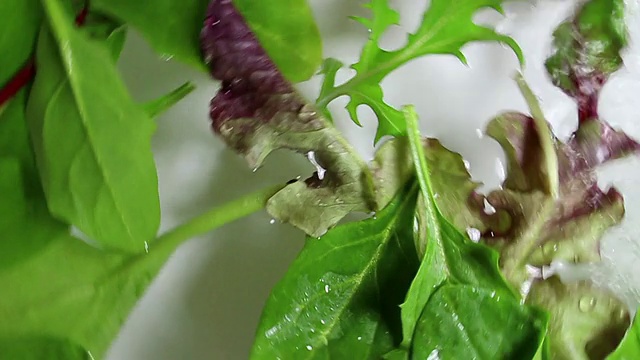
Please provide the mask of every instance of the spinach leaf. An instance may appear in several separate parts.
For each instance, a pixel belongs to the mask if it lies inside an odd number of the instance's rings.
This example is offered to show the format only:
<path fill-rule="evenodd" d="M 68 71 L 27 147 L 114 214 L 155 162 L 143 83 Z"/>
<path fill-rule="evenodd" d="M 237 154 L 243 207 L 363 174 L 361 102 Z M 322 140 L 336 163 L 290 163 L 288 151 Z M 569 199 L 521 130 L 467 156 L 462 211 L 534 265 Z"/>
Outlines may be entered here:
<path fill-rule="evenodd" d="M 358 124 L 357 109 L 360 105 L 368 105 L 377 116 L 379 124 L 375 139 L 375 143 L 385 135 L 399 136 L 404 134 L 406 129 L 402 112 L 386 104 L 383 100 L 383 92 L 380 84 L 384 78 L 397 68 L 416 58 L 431 54 L 452 54 L 466 64 L 466 60 L 460 49 L 467 43 L 473 41 L 499 41 L 511 47 L 522 63 L 523 58 L 520 48 L 510 37 L 498 34 L 492 29 L 477 25 L 472 21 L 473 15 L 481 9 L 489 7 L 501 11 L 502 0 L 433 0 L 424 14 L 421 23 L 415 33 L 408 35 L 407 44 L 398 50 L 388 51 L 381 49 L 378 44 L 380 37 L 392 25 L 396 24 L 399 18 L 398 13 L 390 7 L 387 0 L 373 0 L 366 6 L 372 10 L 372 19 L 356 18 L 370 30 L 370 38 L 362 50 L 360 60 L 351 66 L 356 72 L 355 76 L 341 85 L 335 86 L 335 74 L 339 68 L 337 60 L 330 60 L 330 66 L 324 66 L 326 77 L 316 104 L 325 113 L 327 105 L 336 98 L 345 95 L 350 97 L 347 109 L 352 119 Z"/>
<path fill-rule="evenodd" d="M 40 35 L 36 57 L 38 71 L 28 105 L 28 117 L 34 149 L 49 209 L 57 217 L 76 226 L 91 238 L 107 247 L 136 252 L 144 251 L 146 243 L 154 238 L 159 225 L 160 213 L 155 165 L 151 151 L 151 138 L 156 126 L 142 108 L 132 101 L 115 68 L 113 57 L 101 42 L 90 39 L 73 26 L 73 21 L 57 0 L 44 1 L 48 21 Z"/>
<path fill-rule="evenodd" d="M 41 336 L 34 337 L 4 338 L 0 338 L 0 359 L 31 360 L 40 360 L 44 359 L 51 360 L 92 360 L 91 355 L 81 347 L 74 344 L 68 341 Z"/>
<path fill-rule="evenodd" d="M 437 290 L 431 297 L 417 325 L 413 345 L 412 359 L 532 359 L 541 342 L 541 324 L 534 320 L 538 315 L 508 295 L 502 296 L 490 289 L 464 285 L 454 285 L 446 284 Z"/>
<path fill-rule="evenodd" d="M 252 353 L 252 359 L 294 358 L 299 359 L 349 358 L 364 359 L 377 359 L 400 341 L 399 305 L 417 269 L 418 261 L 412 241 L 412 226 L 416 195 L 416 187 L 410 184 L 393 199 L 385 209 L 377 213 L 374 218 L 338 226 L 319 239 L 308 238 L 302 252 L 290 267 L 286 275 L 275 287 L 264 309 Z"/>
<path fill-rule="evenodd" d="M 445 358 L 465 358 L 469 355 L 485 359 L 501 358 L 518 350 L 532 357 L 539 346 L 521 350 L 523 344 L 538 344 L 535 339 L 541 340 L 545 325 L 536 312 L 523 306 L 500 274 L 497 253 L 483 245 L 472 242 L 443 217 L 435 200 L 429 167 L 424 152 L 415 112 L 411 106 L 405 110 L 410 148 L 421 189 L 417 210 L 418 227 L 417 235 L 426 238 L 418 241 L 426 244 L 425 253 L 418 273 L 412 283 L 402 307 L 403 340 L 400 351 L 392 352 L 389 357 L 407 357 L 410 346 L 412 357 L 423 358 L 435 351 Z M 487 319 L 504 310 L 514 314 L 515 323 L 507 323 L 497 326 L 493 321 L 486 321 L 485 314 L 478 314 L 479 308 L 472 308 L 481 303 Z M 457 296 L 475 298 L 474 306 L 447 300 Z M 443 314 L 466 317 L 454 324 L 450 321 L 445 321 Z M 487 342 L 480 337 L 487 333 L 498 339 L 499 343 Z M 458 346 L 446 347 L 441 345 L 450 341 Z M 472 332 L 465 327 L 475 327 Z M 519 332 L 513 333 L 515 326 Z"/>
<path fill-rule="evenodd" d="M 640 358 L 640 318 L 636 315 L 633 323 L 622 340 L 619 347 L 610 355 L 607 358 L 607 360 L 631 360 Z"/>
<path fill-rule="evenodd" d="M 306 155 L 316 167 L 316 172 L 308 179 L 290 184 L 275 195 L 268 203 L 267 210 L 273 217 L 296 226 L 312 236 L 319 237 L 349 213 L 354 211 L 369 212 L 376 209 L 373 196 L 373 180 L 367 165 L 336 128 L 299 94 L 271 60 L 236 8 L 227 0 L 209 8 L 208 19 L 219 19 L 219 22 L 208 22 L 203 30 L 202 47 L 213 77 L 221 81 L 222 85 L 210 103 L 210 114 L 213 130 L 233 149 L 245 157 L 251 167 L 257 169 L 271 152 L 280 149 L 292 150 Z"/>
<path fill-rule="evenodd" d="M 205 70 L 199 46 L 199 38 L 203 23 L 215 23 L 219 19 L 205 18 L 207 5 L 210 1 L 210 8 L 221 6 L 233 6 L 230 0 L 190 0 L 177 2 L 172 0 L 152 1 L 106 0 L 94 0 L 91 4 L 94 9 L 110 14 L 136 28 L 149 42 L 155 50 L 167 57 L 173 57 L 188 64 Z M 259 2 L 248 0 L 236 0 L 232 2 L 238 8 L 260 41 L 279 68 L 288 79 L 295 82 L 305 80 L 312 76 L 321 63 L 321 39 L 309 7 L 305 0 L 281 0 L 265 2 Z"/>
<path fill-rule="evenodd" d="M 0 24 L 0 49 L 2 49 L 2 56 L 0 56 L 0 89 L 4 86 L 9 79 L 27 62 L 33 51 L 42 18 L 41 4 L 39 0 L 3 0 L 0 4 L 0 14 L 3 14 L 3 18 Z"/>

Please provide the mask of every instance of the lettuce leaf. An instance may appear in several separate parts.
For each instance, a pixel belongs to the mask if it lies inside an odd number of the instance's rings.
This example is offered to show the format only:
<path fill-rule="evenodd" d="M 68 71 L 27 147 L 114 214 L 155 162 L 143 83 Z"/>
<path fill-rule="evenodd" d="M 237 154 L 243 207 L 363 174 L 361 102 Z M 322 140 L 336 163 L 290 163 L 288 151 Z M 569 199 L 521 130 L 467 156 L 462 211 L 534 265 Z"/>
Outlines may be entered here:
<path fill-rule="evenodd" d="M 250 166 L 257 169 L 269 153 L 280 148 L 288 149 L 304 154 L 317 164 L 318 171 L 310 178 L 290 184 L 270 199 L 267 205 L 267 212 L 281 221 L 290 223 L 312 236 L 320 236 L 347 214 L 354 211 L 368 212 L 375 209 L 372 179 L 366 164 L 339 132 L 317 110 L 312 104 L 308 104 L 285 78 L 269 57 L 236 8 L 228 1 L 214 1 L 209 8 L 206 23 L 202 33 L 202 46 L 205 59 L 211 70 L 211 75 L 222 82 L 221 88 L 211 101 L 210 114 L 213 129 L 230 147 L 244 156 Z"/>

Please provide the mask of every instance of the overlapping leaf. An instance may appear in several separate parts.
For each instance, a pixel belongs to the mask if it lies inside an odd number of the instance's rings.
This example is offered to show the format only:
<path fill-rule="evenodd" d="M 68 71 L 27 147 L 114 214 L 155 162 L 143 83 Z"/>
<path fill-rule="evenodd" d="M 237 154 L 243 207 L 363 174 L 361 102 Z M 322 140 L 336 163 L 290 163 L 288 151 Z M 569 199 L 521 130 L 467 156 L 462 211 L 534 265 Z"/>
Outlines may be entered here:
<path fill-rule="evenodd" d="M 211 2 L 204 31 L 202 47 L 213 77 L 222 81 L 222 87 L 211 101 L 210 112 L 213 128 L 229 146 L 244 156 L 253 168 L 259 167 L 266 156 L 274 150 L 281 148 L 293 150 L 306 155 L 319 166 L 318 171 L 309 179 L 290 184 L 268 201 L 267 209 L 276 219 L 293 224 L 313 236 L 320 236 L 351 211 L 370 211 L 374 208 L 371 176 L 366 165 L 336 129 L 299 95 L 276 67 L 233 5 L 227 0 Z"/>
<path fill-rule="evenodd" d="M 326 70 L 326 77 L 317 102 L 319 108 L 323 111 L 330 102 L 336 98 L 345 95 L 351 97 L 347 107 L 352 119 L 358 124 L 357 109 L 360 105 L 368 105 L 378 117 L 378 128 L 375 139 L 376 142 L 385 135 L 399 136 L 404 134 L 406 129 L 402 113 L 384 102 L 381 81 L 394 70 L 414 59 L 428 54 L 451 54 L 466 62 L 461 50 L 464 45 L 472 41 L 498 41 L 506 44 L 512 48 L 522 62 L 523 57 L 517 44 L 510 37 L 499 34 L 487 27 L 476 25 L 472 19 L 476 12 L 485 8 L 492 8 L 500 12 L 502 0 L 433 0 L 424 14 L 420 25 L 416 32 L 408 36 L 407 44 L 398 50 L 388 51 L 379 48 L 379 39 L 390 26 L 396 24 L 399 18 L 398 13 L 390 7 L 387 0 L 373 0 L 366 6 L 372 10 L 372 18 L 356 18 L 370 30 L 370 37 L 363 49 L 359 61 L 351 66 L 356 72 L 355 76 L 342 85 L 334 86 L 335 74 L 339 69 L 332 59 L 332 66 Z"/>
<path fill-rule="evenodd" d="M 284 277 L 275 287 L 264 309 L 252 353 L 252 359 L 320 359 L 335 358 L 378 359 L 399 341 L 400 325 L 399 306 L 418 266 L 418 261 L 413 244 L 412 226 L 416 197 L 416 187 L 410 184 L 373 218 L 336 227 L 319 239 L 307 238 L 305 246 Z"/>
<path fill-rule="evenodd" d="M 160 215 L 155 165 L 151 151 L 151 137 L 156 126 L 142 108 L 132 101 L 116 70 L 112 53 L 99 41 L 90 39 L 73 26 L 73 20 L 57 0 L 46 0 L 47 21 L 41 32 L 37 52 L 38 72 L 29 101 L 28 118 L 36 157 L 49 208 L 53 214 L 67 222 L 72 223 L 90 237 L 105 246 L 130 251 L 144 252 L 146 242 L 154 238 L 159 225 Z"/>

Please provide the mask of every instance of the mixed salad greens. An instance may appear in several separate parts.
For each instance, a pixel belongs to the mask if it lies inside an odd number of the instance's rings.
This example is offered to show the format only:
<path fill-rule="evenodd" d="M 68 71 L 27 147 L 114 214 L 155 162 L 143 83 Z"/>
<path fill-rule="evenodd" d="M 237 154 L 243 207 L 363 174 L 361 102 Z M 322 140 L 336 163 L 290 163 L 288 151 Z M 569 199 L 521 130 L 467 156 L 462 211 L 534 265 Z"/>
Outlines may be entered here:
<path fill-rule="evenodd" d="M 226 0 L 150 1 L 106 0 L 5 0 L 0 3 L 0 14 L 12 14 L 0 22 L 0 161 L 0 325 L 0 359 L 101 359 L 131 310 L 165 262 L 182 242 L 264 208 L 271 216 L 308 233 L 304 248 L 267 300 L 250 357 L 255 359 L 342 358 L 381 359 L 640 359 L 640 326 L 630 305 L 588 281 L 564 281 L 555 273 L 563 267 L 600 261 L 600 239 L 625 216 L 623 196 L 614 188 L 600 189 L 595 170 L 604 163 L 640 153 L 640 144 L 602 119 L 598 111 L 599 95 L 609 76 L 624 65 L 620 54 L 627 44 L 623 0 L 591 0 L 581 3 L 572 17 L 555 29 L 553 54 L 545 63 L 552 83 L 576 101 L 579 124 L 569 141 L 561 142 L 549 126 L 536 97 L 520 74 L 514 77 L 529 107 L 529 113 L 503 112 L 488 123 L 486 133 L 503 147 L 509 168 L 501 187 L 485 195 L 479 192 L 460 155 L 419 133 L 417 112 L 410 104 L 398 110 L 383 101 L 382 79 L 409 61 L 431 54 L 450 54 L 465 62 L 462 46 L 474 41 L 495 41 L 508 45 L 524 67 L 523 52 L 514 40 L 472 20 L 485 7 L 501 11 L 502 0 L 431 0 L 418 28 L 401 48 L 389 52 L 378 45 L 383 34 L 401 18 L 386 0 L 369 1 L 370 18 L 356 17 L 371 33 L 349 80 L 336 86 L 336 74 L 344 65 L 336 59 L 322 59 L 321 40 L 309 6 L 304 0 Z M 157 176 L 151 148 L 155 118 L 194 89 L 190 82 L 147 104 L 133 101 L 115 67 L 130 27 L 140 32 L 156 51 L 208 73 L 222 84 L 209 105 L 213 132 L 257 170 L 272 151 L 285 148 L 305 155 L 318 167 L 311 177 L 272 186 L 213 209 L 159 236 L 160 212 Z M 356 124 L 358 106 L 370 106 L 378 121 L 375 159 L 367 164 L 335 127 L 327 105 L 340 96 L 349 96 L 347 110 Z M 318 74 L 324 77 L 317 101 L 308 101 L 293 86 Z M 353 212 L 372 213 L 367 219 L 344 223 L 344 217 Z"/>

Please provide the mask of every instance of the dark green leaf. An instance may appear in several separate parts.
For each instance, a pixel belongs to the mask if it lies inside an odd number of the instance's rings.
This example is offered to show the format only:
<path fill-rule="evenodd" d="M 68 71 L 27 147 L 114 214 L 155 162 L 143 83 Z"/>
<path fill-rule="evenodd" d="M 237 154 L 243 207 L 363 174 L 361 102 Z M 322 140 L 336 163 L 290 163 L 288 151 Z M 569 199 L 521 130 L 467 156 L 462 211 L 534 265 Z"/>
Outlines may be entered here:
<path fill-rule="evenodd" d="M 472 41 L 498 41 L 506 44 L 512 48 L 522 63 L 523 57 L 517 44 L 510 37 L 498 34 L 492 29 L 477 25 L 472 20 L 474 15 L 481 9 L 490 7 L 500 11 L 502 0 L 432 0 L 416 32 L 409 35 L 407 44 L 400 49 L 392 51 L 386 51 L 380 48 L 378 43 L 381 36 L 389 27 L 397 23 L 399 16 L 397 12 L 389 7 L 388 0 L 371 0 L 367 7 L 372 10 L 372 19 L 356 18 L 370 29 L 370 39 L 363 48 L 359 62 L 351 66 L 358 73 L 344 84 L 337 86 L 332 82 L 325 82 L 317 102 L 321 111 L 325 111 L 326 106 L 336 98 L 345 95 L 351 97 L 347 108 L 353 120 L 358 124 L 357 109 L 360 105 L 368 105 L 377 116 L 379 124 L 375 139 L 376 142 L 385 135 L 399 136 L 405 134 L 406 128 L 402 112 L 384 103 L 382 89 L 380 84 L 384 78 L 397 68 L 416 58 L 431 54 L 451 54 L 466 62 L 460 48 Z"/>
<path fill-rule="evenodd" d="M 151 151 L 151 138 L 156 126 L 140 106 L 136 105 L 130 97 L 116 70 L 112 56 L 102 42 L 89 39 L 73 25 L 73 21 L 56 0 L 47 0 L 45 4 L 49 26 L 41 32 L 37 53 L 37 65 L 38 71 L 29 102 L 28 118 L 37 161 L 49 208 L 54 215 L 76 226 L 91 238 L 106 246 L 131 251 L 144 251 L 146 242 L 154 238 L 159 225 L 160 215 L 155 165 Z"/>
<path fill-rule="evenodd" d="M 175 57 L 179 60 L 196 67 L 205 70 L 199 47 L 199 35 L 205 16 L 205 11 L 209 0 L 197 0 L 175 1 L 171 0 L 151 1 L 107 0 L 91 0 L 91 9 L 99 11 L 112 16 L 125 23 L 129 24 L 139 31 L 156 51 L 166 57 Z"/>
<path fill-rule="evenodd" d="M 310 7 L 307 0 L 274 0 L 266 1 L 244 0 L 233 0 L 234 4 L 246 20 L 249 26 L 269 56 L 286 78 L 292 82 L 300 82 L 308 79 L 316 72 L 322 61 L 322 41 Z M 213 0 L 213 5 L 220 0 Z"/>
<path fill-rule="evenodd" d="M 24 65 L 32 54 L 38 31 L 42 18 L 41 4 L 39 0 L 2 0 L 0 3 L 0 14 L 2 14 L 2 21 L 0 21 L 0 49 L 2 49 L 2 54 L 0 57 L 0 89 Z"/>
<path fill-rule="evenodd" d="M 252 354 L 252 359 L 323 359 L 330 358 L 379 359 L 381 355 L 393 348 L 400 340 L 399 305 L 417 268 L 418 262 L 413 245 L 412 226 L 416 195 L 415 186 L 407 191 L 400 192 L 390 204 L 373 218 L 336 227 L 320 239 L 308 238 L 304 248 L 285 276 L 275 288 L 264 308 Z"/>
<path fill-rule="evenodd" d="M 513 296 L 501 295 L 490 289 L 456 285 L 444 285 L 433 294 L 423 312 L 417 325 L 413 343 L 412 359 L 477 359 L 481 360 L 510 359 L 531 359 L 536 352 L 542 340 L 540 329 L 545 327 L 544 316 L 522 305 Z"/>
<path fill-rule="evenodd" d="M 505 301 L 513 302 L 513 307 L 521 306 L 519 300 L 502 277 L 498 268 L 498 257 L 496 252 L 482 245 L 473 243 L 447 220 L 443 216 L 439 209 L 434 196 L 435 192 L 432 184 L 430 166 L 424 152 L 416 115 L 413 108 L 407 108 L 405 112 L 410 148 L 421 190 L 416 212 L 418 225 L 417 232 L 419 242 L 427 245 L 418 273 L 412 283 L 402 307 L 403 340 L 402 347 L 406 350 L 411 344 L 418 319 L 423 318 L 431 311 L 448 311 L 446 310 L 428 310 L 429 307 L 446 307 L 446 302 L 437 302 L 432 299 L 438 288 L 445 283 L 466 285 L 472 291 L 482 291 L 495 294 Z M 485 326 L 487 331 L 493 332 L 497 336 L 506 336 L 510 330 L 505 328 L 502 334 L 499 329 L 488 329 L 493 325 L 480 322 L 475 326 Z M 447 340 L 441 338 L 443 333 L 437 332 L 423 335 L 433 337 L 431 341 L 442 342 Z M 498 304 L 487 302 L 487 312 L 498 311 Z M 413 350 L 420 353 L 423 343 L 414 341 Z M 470 338 L 468 342 L 482 344 L 482 339 Z M 521 309 L 523 317 L 531 316 L 529 310 Z M 471 350 L 459 349 L 461 355 Z M 535 318 L 531 317 L 528 322 L 533 323 Z M 510 348 L 516 343 L 504 345 Z M 475 332 L 464 336 L 475 336 Z M 434 327 L 439 327 L 436 320 Z"/>
<path fill-rule="evenodd" d="M 634 360 L 640 358 L 640 318 L 636 314 L 633 324 L 629 329 L 626 334 L 619 346 L 611 355 L 607 357 L 607 360 Z"/>
<path fill-rule="evenodd" d="M 45 337 L 25 337 L 23 338 L 0 338 L 0 359 L 15 360 L 93 360 L 88 352 L 81 347 L 67 341 Z"/>

